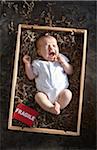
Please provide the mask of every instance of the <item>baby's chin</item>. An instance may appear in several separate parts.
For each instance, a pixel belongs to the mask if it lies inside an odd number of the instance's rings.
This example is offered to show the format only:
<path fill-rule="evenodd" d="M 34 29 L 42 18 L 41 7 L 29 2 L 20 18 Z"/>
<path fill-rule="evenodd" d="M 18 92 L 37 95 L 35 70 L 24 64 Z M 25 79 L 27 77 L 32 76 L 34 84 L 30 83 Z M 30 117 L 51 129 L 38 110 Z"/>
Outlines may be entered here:
<path fill-rule="evenodd" d="M 49 62 L 50 61 L 56 61 L 57 60 L 57 56 L 55 55 L 53 56 L 51 58 L 51 56 L 47 58 Z"/>

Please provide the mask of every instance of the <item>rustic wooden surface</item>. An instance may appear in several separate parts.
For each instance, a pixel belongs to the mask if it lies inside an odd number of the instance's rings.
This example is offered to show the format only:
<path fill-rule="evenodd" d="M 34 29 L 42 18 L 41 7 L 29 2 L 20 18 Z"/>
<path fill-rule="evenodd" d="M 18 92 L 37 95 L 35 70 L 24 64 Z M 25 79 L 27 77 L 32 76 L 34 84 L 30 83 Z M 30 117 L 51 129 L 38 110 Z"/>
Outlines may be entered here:
<path fill-rule="evenodd" d="M 95 89 L 96 87 L 95 82 L 96 78 L 95 69 L 95 57 L 96 51 L 95 53 L 96 41 L 96 29 L 95 24 L 96 24 L 95 20 L 96 14 L 96 3 L 94 2 L 55 2 L 26 2 L 28 1 L 20 2 L 8 2 L 4 1 L 0 3 L 0 14 L 1 12 L 0 21 L 0 44 L 1 46 L 0 55 L 2 66 L 1 65 L 2 72 L 0 72 L 1 80 L 0 88 L 1 90 L 1 119 L 1 124 L 2 128 L 1 133 L 1 149 L 21 149 L 25 150 L 35 149 L 43 149 L 41 150 L 47 149 L 49 144 L 49 149 L 57 149 L 61 150 L 69 148 L 70 149 L 95 149 L 96 141 L 96 137 L 95 133 L 96 129 L 95 119 L 96 115 L 96 109 L 95 107 L 96 103 L 95 101 L 96 97 L 96 93 Z M 10 100 L 10 96 L 12 76 L 15 49 L 17 30 L 17 26 L 19 23 L 23 23 L 43 25 L 66 27 L 84 28 L 88 29 L 88 38 L 87 59 L 85 81 L 84 99 L 82 116 L 81 133 L 81 137 L 70 137 L 55 135 L 38 134 L 34 133 L 28 133 L 13 131 L 9 131 L 7 128 L 8 116 Z"/>

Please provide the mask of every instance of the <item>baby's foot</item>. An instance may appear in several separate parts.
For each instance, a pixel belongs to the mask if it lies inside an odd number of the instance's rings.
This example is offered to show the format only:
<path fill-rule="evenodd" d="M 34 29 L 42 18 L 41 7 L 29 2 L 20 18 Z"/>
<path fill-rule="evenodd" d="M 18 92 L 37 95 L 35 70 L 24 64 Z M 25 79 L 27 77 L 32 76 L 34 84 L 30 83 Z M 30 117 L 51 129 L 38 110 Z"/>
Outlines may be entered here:
<path fill-rule="evenodd" d="M 57 115 L 60 114 L 60 104 L 57 102 L 55 102 L 55 111 Z"/>
<path fill-rule="evenodd" d="M 51 107 L 48 111 L 52 113 L 57 115 L 60 114 L 60 104 L 58 102 L 54 102 L 56 103 L 52 106 L 54 107 Z"/>

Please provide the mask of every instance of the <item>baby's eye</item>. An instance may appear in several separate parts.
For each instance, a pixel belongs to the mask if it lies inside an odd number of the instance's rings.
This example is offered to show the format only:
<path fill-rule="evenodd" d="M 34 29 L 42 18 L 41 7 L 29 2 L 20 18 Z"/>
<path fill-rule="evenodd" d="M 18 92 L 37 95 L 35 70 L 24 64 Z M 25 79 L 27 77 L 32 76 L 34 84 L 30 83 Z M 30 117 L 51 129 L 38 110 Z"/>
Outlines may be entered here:
<path fill-rule="evenodd" d="M 56 47 L 56 45 L 53 45 L 53 47 Z"/>

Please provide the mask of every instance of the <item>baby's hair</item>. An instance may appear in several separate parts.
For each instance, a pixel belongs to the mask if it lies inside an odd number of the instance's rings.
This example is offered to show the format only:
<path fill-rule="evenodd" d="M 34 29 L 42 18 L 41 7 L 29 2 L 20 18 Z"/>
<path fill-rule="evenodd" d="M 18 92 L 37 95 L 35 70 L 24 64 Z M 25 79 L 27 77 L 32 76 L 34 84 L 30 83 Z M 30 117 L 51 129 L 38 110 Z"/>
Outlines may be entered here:
<path fill-rule="evenodd" d="M 43 35 L 38 37 L 36 40 L 35 45 L 36 49 L 38 50 L 39 45 L 38 45 L 40 41 L 46 38 L 48 38 L 52 37 L 56 39 L 55 37 L 47 33 Z"/>

